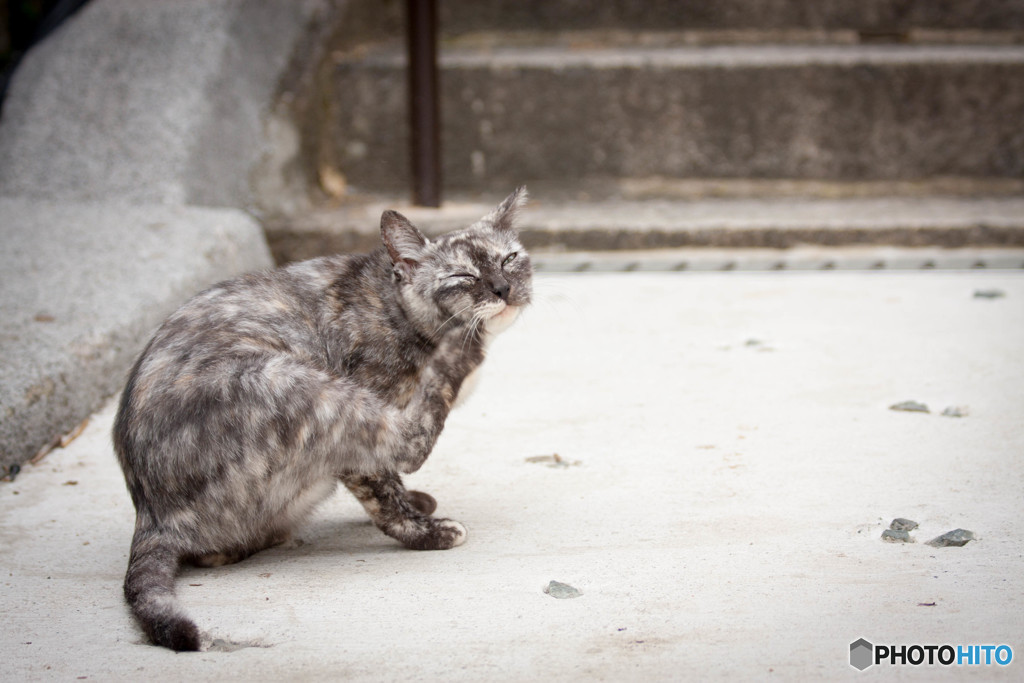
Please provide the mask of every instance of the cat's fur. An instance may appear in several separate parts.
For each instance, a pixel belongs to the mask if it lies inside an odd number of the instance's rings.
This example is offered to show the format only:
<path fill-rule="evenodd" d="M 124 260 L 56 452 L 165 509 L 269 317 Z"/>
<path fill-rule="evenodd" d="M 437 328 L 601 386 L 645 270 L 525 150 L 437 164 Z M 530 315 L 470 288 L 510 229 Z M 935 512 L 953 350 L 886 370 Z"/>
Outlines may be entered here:
<path fill-rule="evenodd" d="M 430 517 L 436 504 L 429 494 L 405 490 L 399 474 L 416 471 L 429 455 L 465 380 L 482 361 L 488 337 L 508 326 L 531 297 L 531 264 L 512 224 L 517 210 L 526 202 L 522 187 L 472 227 L 428 241 L 406 218 L 390 210 L 381 219 L 383 247 L 370 254 L 320 258 L 218 284 L 188 301 L 161 326 L 132 369 L 116 417 L 113 443 L 138 515 L 123 590 L 134 615 L 152 642 L 177 650 L 198 650 L 200 631 L 177 605 L 173 583 L 182 562 L 211 566 L 233 562 L 282 541 L 341 482 L 358 498 L 378 528 L 412 549 L 446 549 L 463 543 L 467 531 L 458 522 Z"/>

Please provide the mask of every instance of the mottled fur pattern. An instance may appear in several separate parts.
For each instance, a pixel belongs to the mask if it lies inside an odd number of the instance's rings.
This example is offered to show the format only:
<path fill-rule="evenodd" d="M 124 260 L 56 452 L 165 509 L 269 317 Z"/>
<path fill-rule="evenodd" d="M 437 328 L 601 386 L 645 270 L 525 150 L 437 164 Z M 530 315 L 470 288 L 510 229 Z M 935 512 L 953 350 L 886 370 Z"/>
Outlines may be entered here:
<path fill-rule="evenodd" d="M 462 543 L 467 533 L 459 522 L 430 517 L 437 503 L 428 494 L 405 490 L 400 475 L 422 467 L 467 379 L 482 362 L 488 338 L 511 324 L 531 296 L 532 266 L 512 224 L 517 210 L 526 202 L 522 187 L 474 226 L 429 241 L 402 215 L 388 210 L 381 218 L 382 248 L 370 254 L 320 258 L 218 284 L 187 302 L 161 326 L 131 371 L 114 424 L 114 444 L 137 515 L 124 591 L 133 612 L 152 642 L 177 650 L 198 650 L 200 631 L 180 609 L 174 595 L 174 579 L 183 561 L 209 567 L 234 562 L 284 540 L 341 481 L 356 496 L 379 529 L 412 549 L 447 549 Z"/>

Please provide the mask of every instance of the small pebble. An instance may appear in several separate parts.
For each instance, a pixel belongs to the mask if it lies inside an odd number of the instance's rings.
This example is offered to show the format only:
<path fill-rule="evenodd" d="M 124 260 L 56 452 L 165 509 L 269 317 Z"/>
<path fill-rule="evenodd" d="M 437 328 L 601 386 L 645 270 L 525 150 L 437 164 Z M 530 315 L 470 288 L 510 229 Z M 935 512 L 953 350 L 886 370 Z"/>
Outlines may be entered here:
<path fill-rule="evenodd" d="M 578 466 L 582 464 L 580 460 L 572 460 L 561 457 L 557 452 L 551 455 L 532 456 L 524 459 L 529 463 L 548 463 L 548 467 L 553 468 L 568 468 L 574 466 Z"/>
<path fill-rule="evenodd" d="M 552 580 L 544 590 L 545 593 L 555 598 L 562 599 L 576 598 L 582 596 L 582 591 L 570 585 Z"/>
<path fill-rule="evenodd" d="M 904 518 L 896 518 L 891 523 L 889 529 L 897 531 L 910 531 L 915 529 L 919 526 L 917 522 Z"/>
<path fill-rule="evenodd" d="M 975 539 L 973 532 L 958 528 L 933 539 L 927 543 L 929 546 L 938 547 L 961 547 L 965 545 L 970 541 Z"/>
<path fill-rule="evenodd" d="M 950 406 L 945 408 L 941 414 L 943 416 L 959 418 L 965 417 L 969 415 L 969 410 L 967 406 Z"/>
<path fill-rule="evenodd" d="M 913 543 L 914 539 L 909 534 L 907 530 L 898 530 L 888 529 L 883 531 L 881 536 L 882 540 L 892 543 Z"/>
<path fill-rule="evenodd" d="M 914 401 L 904 401 L 890 406 L 890 410 L 898 411 L 917 412 L 929 413 L 930 412 L 926 404 Z"/>

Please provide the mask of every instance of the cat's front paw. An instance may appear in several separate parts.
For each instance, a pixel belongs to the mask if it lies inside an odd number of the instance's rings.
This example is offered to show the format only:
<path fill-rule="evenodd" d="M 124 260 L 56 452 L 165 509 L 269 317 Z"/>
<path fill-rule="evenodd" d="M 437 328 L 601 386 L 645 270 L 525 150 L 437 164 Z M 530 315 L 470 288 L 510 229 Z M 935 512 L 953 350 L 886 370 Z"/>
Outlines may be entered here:
<path fill-rule="evenodd" d="M 467 532 L 465 526 L 458 522 L 450 519 L 427 519 L 425 525 L 414 538 L 402 539 L 407 548 L 418 550 L 445 550 L 461 545 L 466 540 Z"/>

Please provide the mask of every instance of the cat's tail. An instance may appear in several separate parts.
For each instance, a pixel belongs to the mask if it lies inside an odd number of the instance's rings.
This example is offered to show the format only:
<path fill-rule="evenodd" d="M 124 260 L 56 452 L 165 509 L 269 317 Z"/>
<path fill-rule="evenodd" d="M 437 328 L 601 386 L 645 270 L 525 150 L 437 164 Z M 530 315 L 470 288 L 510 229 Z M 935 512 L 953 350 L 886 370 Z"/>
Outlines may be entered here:
<path fill-rule="evenodd" d="M 181 554 L 176 548 L 158 535 L 137 529 L 133 541 L 124 586 L 125 597 L 142 628 L 154 644 L 170 648 L 176 651 L 197 651 L 200 647 L 200 638 L 198 628 L 182 611 L 177 602 L 174 589 L 175 578 L 181 563 Z"/>

